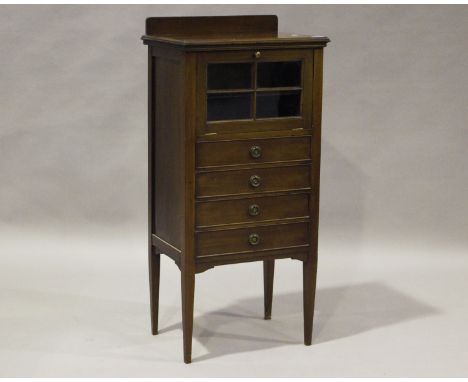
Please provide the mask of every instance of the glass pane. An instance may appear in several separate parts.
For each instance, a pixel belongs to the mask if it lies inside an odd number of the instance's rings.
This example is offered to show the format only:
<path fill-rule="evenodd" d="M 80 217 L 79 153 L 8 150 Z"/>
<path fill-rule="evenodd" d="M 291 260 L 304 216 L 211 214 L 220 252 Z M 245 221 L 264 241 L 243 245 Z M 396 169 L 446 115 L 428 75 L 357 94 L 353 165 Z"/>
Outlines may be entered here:
<path fill-rule="evenodd" d="M 252 63 L 222 63 L 220 64 L 208 64 L 208 81 L 207 86 L 208 90 L 238 89 L 252 89 Z"/>
<path fill-rule="evenodd" d="M 301 61 L 293 61 L 291 62 L 262 62 L 258 63 L 257 74 L 257 87 L 280 87 L 301 86 Z"/>
<path fill-rule="evenodd" d="M 256 114 L 256 118 L 268 118 L 283 117 L 296 116 L 300 115 L 300 107 L 301 91 L 283 91 L 281 92 L 258 92 L 257 95 Z"/>
<path fill-rule="evenodd" d="M 251 108 L 252 102 L 252 93 L 231 93 L 227 94 L 208 94 L 207 101 L 207 120 L 210 121 L 227 120 L 244 119 L 248 119 L 252 118 Z"/>

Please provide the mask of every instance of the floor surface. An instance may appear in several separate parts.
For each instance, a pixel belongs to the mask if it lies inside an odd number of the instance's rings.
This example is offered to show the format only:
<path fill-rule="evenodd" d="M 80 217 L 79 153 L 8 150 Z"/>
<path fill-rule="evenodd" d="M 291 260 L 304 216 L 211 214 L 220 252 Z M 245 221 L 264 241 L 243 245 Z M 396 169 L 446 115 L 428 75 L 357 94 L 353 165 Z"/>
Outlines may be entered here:
<path fill-rule="evenodd" d="M 118 232 L 94 237 L 32 234 L 20 245 L 19 237 L 3 236 L 1 246 L 0 293 L 0 376 L 50 377 L 127 376 L 272 376 L 468 376 L 468 298 L 468 258 L 462 249 L 412 246 L 418 249 L 396 243 L 369 243 L 358 248 L 344 248 L 330 240 L 321 240 L 313 345 L 307 348 L 303 344 L 301 263 L 295 260 L 277 261 L 272 321 L 263 320 L 262 263 L 255 263 L 215 268 L 197 276 L 193 349 L 193 364 L 185 365 L 182 360 L 182 344 L 179 271 L 172 261 L 163 256 L 161 288 L 160 333 L 157 337 L 150 334 L 145 236 L 128 236 Z"/>

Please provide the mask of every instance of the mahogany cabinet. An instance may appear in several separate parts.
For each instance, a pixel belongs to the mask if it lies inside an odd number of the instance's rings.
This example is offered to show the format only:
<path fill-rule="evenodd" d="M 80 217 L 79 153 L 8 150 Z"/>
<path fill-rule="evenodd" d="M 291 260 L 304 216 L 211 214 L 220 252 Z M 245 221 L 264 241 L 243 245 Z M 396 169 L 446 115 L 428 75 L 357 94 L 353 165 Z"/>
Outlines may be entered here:
<path fill-rule="evenodd" d="M 330 40 L 325 36 L 278 35 L 277 16 L 224 16 L 220 17 L 189 17 L 147 18 L 143 42 L 148 46 L 149 220 L 149 258 L 152 332 L 157 335 L 160 267 L 160 253 L 169 256 L 181 270 L 184 362 L 191 362 L 195 275 L 216 266 L 255 261 L 263 261 L 264 300 L 265 319 L 271 319 L 274 264 L 277 259 L 292 258 L 303 262 L 304 343 L 311 345 L 317 264 L 323 49 Z"/>

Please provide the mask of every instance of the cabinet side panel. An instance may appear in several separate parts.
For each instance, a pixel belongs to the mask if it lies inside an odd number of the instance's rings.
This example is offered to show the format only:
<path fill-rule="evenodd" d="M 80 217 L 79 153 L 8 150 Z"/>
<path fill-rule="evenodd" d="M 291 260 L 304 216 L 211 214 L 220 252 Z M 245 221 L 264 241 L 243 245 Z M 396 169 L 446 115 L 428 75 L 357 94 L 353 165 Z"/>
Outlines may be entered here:
<path fill-rule="evenodd" d="M 154 220 L 155 234 L 162 239 L 178 249 L 182 247 L 184 228 L 184 161 L 183 142 L 184 133 L 183 74 L 183 62 L 177 58 L 164 57 L 156 55 L 153 75 L 155 84 L 154 95 L 154 108 L 155 130 L 153 135 L 154 139 L 154 187 L 153 191 L 154 209 Z"/>

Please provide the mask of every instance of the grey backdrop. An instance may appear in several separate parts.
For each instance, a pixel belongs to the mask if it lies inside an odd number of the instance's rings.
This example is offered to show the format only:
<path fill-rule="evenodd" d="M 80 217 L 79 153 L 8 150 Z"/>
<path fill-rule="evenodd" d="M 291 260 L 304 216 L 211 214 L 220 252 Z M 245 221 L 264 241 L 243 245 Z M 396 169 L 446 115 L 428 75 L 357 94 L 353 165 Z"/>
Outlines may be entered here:
<path fill-rule="evenodd" d="M 468 310 L 460 292 L 466 289 L 466 262 L 444 269 L 444 278 L 459 283 L 439 294 L 445 282 L 429 293 L 443 261 L 450 256 L 466 261 L 468 238 L 468 38 L 468 6 L 311 6 L 306 5 L 156 6 L 0 6 L 0 246 L 1 291 L 10 305 L 0 316 L 4 333 L 12 336 L 2 357 L 9 361 L 9 375 L 20 375 L 25 365 L 9 351 L 46 351 L 59 347 L 58 354 L 71 352 L 68 345 L 46 345 L 61 327 L 67 343 L 78 326 L 85 339 L 93 326 L 82 326 L 90 317 L 79 315 L 77 327 L 73 317 L 80 312 L 97 315 L 94 324 L 131 311 L 134 322 L 145 323 L 134 339 L 126 326 L 119 326 L 111 342 L 126 332 L 129 347 L 152 340 L 148 333 L 145 237 L 146 231 L 147 182 L 146 51 L 139 38 L 144 32 L 144 19 L 149 16 L 255 14 L 277 14 L 283 32 L 328 35 L 332 41 L 325 51 L 322 178 L 321 191 L 319 287 L 351 277 L 391 277 L 397 286 L 427 299 L 440 298 L 431 303 L 454 314 L 445 323 L 446 332 L 422 347 L 441 350 L 440 359 L 453 349 L 445 370 L 442 363 L 430 364 L 441 375 L 468 372 L 457 357 L 466 354 L 466 340 L 461 352 L 453 347 L 460 335 L 450 331 L 459 317 L 468 317 Z M 333 339 L 339 338 L 346 322 L 356 323 L 359 333 L 364 322 L 349 312 L 335 328 L 332 319 L 321 321 L 333 296 L 354 296 L 346 290 L 319 296 L 319 324 Z M 63 320 L 42 337 L 35 327 L 27 331 L 13 329 L 38 312 L 31 301 L 44 301 L 51 316 Z M 347 372 L 356 374 L 397 375 L 382 360 L 359 366 L 360 357 Z M 390 317 L 382 303 L 390 296 L 381 284 L 363 284 L 359 293 L 374 290 L 359 306 L 372 302 Z M 178 281 L 164 279 L 166 301 L 172 305 L 161 310 L 174 313 L 170 320 L 179 321 Z M 75 338 L 79 356 L 106 353 L 108 342 L 82 343 Z M 326 347 L 312 347 L 322 375 L 341 374 L 331 363 L 327 369 Z M 119 376 L 142 373 L 142 367 L 132 369 L 126 359 L 104 363 Z M 415 359 L 414 370 L 399 362 L 403 374 L 426 375 L 429 355 Z M 119 294 L 131 302 L 107 303 L 73 298 L 73 294 L 114 298 Z M 61 358 L 46 359 L 63 367 L 61 375 L 84 375 L 72 361 L 60 362 Z M 377 347 L 394 342 L 376 340 L 376 346 L 366 348 L 369 337 L 363 337 L 360 350 L 371 357 Z M 299 273 L 286 273 L 290 278 L 277 288 L 300 288 Z M 41 367 L 35 366 L 25 374 L 52 375 L 45 357 Z M 170 362 L 180 362 L 182 338 L 174 336 L 174 354 Z M 195 304 L 200 313 L 219 298 L 212 294 L 210 302 L 200 297 Z M 418 338 L 424 342 L 439 323 L 429 322 Z M 202 275 L 208 283 L 218 283 L 225 270 Z M 432 279 L 421 270 L 432 248 Z M 241 266 L 252 281 L 261 273 L 254 265 Z M 405 353 L 386 348 L 389 362 Z M 417 328 L 392 337 L 411 339 Z M 101 236 L 108 240 L 93 247 L 89 241 Z M 177 279 L 177 272 L 163 264 L 163 271 Z M 56 299 L 55 291 L 71 294 L 65 299 Z M 26 332 L 35 345 L 16 336 Z M 398 311 L 413 306 L 404 298 Z M 339 342 L 334 354 L 341 354 L 343 341 Z M 353 359 L 353 347 L 342 359 Z M 104 364 L 91 368 L 97 376 Z M 374 321 L 370 328 L 388 325 Z M 420 309 L 418 314 L 428 314 L 434 310 Z M 220 338 L 222 344 L 236 336 Z M 406 347 L 411 357 L 415 356 L 411 346 Z M 300 326 L 294 342 L 300 341 Z M 243 350 L 261 350 L 254 345 Z M 370 307 L 368 318 L 377 313 Z M 454 313 L 464 304 L 463 313 Z M 443 342 L 452 337 L 451 346 Z M 241 372 L 234 364 L 232 372 Z"/>
<path fill-rule="evenodd" d="M 126 224 L 140 231 L 146 223 L 146 52 L 139 39 L 144 30 L 144 18 L 150 15 L 278 14 L 282 31 L 328 35 L 332 41 L 325 53 L 321 230 L 347 232 L 354 241 L 370 235 L 384 235 L 393 239 L 467 241 L 468 187 L 467 157 L 468 87 L 468 7 L 460 6 L 161 6 L 2 6 L 0 14 L 0 87 L 0 220 L 5 224 L 36 229 L 47 225 L 61 228 L 91 223 L 102 225 Z"/>
<path fill-rule="evenodd" d="M 0 106 L 0 219 L 4 224 L 35 229 L 46 226 L 74 229 L 88 223 L 108 226 L 125 224 L 142 231 L 146 222 L 146 51 L 139 39 L 144 30 L 144 18 L 150 15 L 278 14 L 282 31 L 328 35 L 332 41 L 325 53 L 321 225 L 322 231 L 347 233 L 347 240 L 358 240 L 375 235 L 387 236 L 393 240 L 432 240 L 467 243 L 468 139 L 468 43 L 468 6 L 155 6 L 2 6 L 0 14 Z"/>

